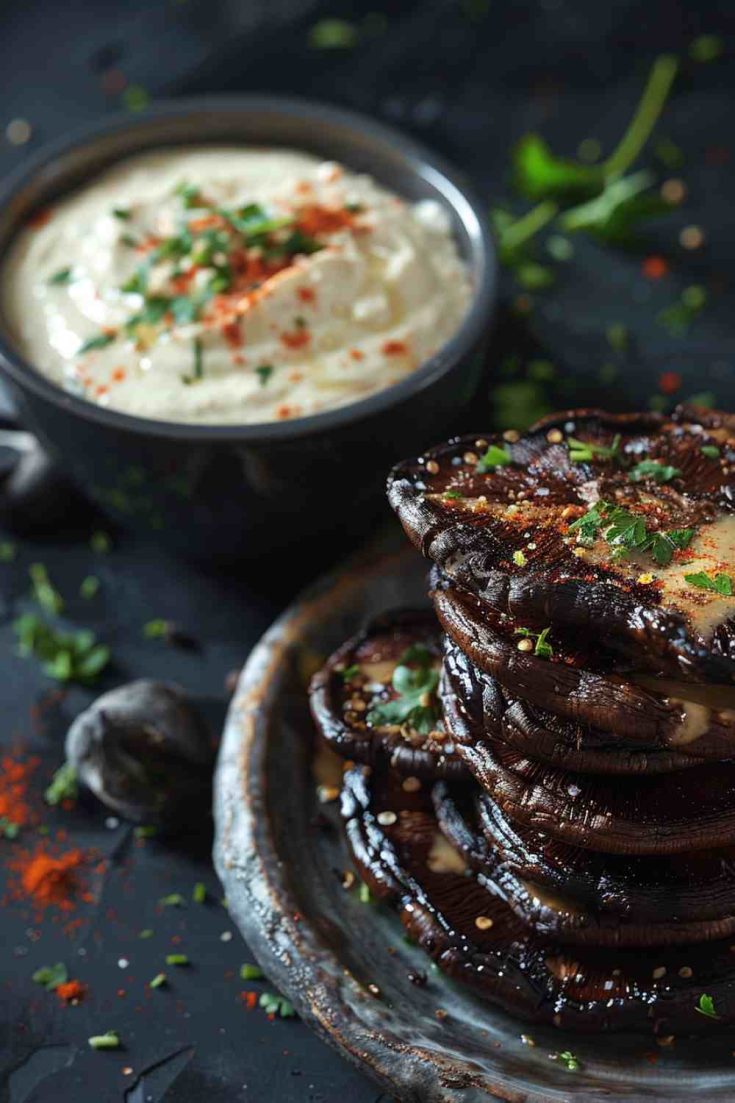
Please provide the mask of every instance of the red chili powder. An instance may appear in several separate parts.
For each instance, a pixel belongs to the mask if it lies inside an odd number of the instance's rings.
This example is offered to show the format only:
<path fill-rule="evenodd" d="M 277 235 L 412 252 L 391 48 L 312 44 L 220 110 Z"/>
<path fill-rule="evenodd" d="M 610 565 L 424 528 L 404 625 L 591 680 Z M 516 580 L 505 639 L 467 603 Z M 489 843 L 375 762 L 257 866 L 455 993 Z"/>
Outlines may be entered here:
<path fill-rule="evenodd" d="M 35 756 L 20 758 L 7 754 L 0 757 L 0 817 L 20 826 L 25 826 L 37 821 L 38 817 L 34 812 L 28 798 L 28 787 L 31 776 L 38 767 L 41 760 Z"/>
<path fill-rule="evenodd" d="M 91 899 L 79 878 L 79 872 L 87 860 L 85 852 L 77 848 L 55 856 L 48 851 L 46 844 L 40 843 L 34 851 L 16 851 L 8 865 L 18 876 L 15 883 L 11 883 L 10 891 L 15 899 L 27 899 L 40 909 L 54 907 L 66 912 L 72 910 L 78 901 Z"/>
<path fill-rule="evenodd" d="M 79 981 L 73 979 L 59 985 L 56 989 L 56 993 L 60 1000 L 63 1004 L 78 1003 L 82 1001 L 86 993 L 87 989 L 85 985 Z"/>

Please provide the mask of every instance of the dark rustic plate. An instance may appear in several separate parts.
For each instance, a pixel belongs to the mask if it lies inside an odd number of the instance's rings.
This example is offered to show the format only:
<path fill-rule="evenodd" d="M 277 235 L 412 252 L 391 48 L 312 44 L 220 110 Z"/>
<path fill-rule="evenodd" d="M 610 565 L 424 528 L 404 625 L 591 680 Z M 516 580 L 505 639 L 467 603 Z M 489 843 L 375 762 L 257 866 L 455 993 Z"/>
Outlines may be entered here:
<path fill-rule="evenodd" d="M 227 720 L 215 783 L 216 863 L 232 915 L 264 971 L 291 1000 L 304 1020 L 399 1099 L 429 1103 L 478 1103 L 492 1098 L 549 1103 L 570 1100 L 690 1100 L 696 1092 L 711 1101 L 735 1099 L 735 1043 L 714 1026 L 712 1035 L 659 1048 L 651 1036 L 573 1037 L 552 1029 L 524 1025 L 459 988 L 433 969 L 421 953 L 404 942 L 399 920 L 387 909 L 361 903 L 356 892 L 343 889 L 339 873 L 350 866 L 336 826 L 335 805 L 320 806 L 316 797 L 312 733 L 305 692 L 308 678 L 318 664 L 368 617 L 390 608 L 424 601 L 425 571 L 414 551 L 372 555 L 317 583 L 275 623 L 253 652 L 242 675 Z M 572 1050 L 582 1066 L 572 1073 L 550 1055 Z M 427 971 L 428 983 L 417 988 L 408 975 Z M 523 1043 L 521 1034 L 532 1036 L 535 1046 Z"/>

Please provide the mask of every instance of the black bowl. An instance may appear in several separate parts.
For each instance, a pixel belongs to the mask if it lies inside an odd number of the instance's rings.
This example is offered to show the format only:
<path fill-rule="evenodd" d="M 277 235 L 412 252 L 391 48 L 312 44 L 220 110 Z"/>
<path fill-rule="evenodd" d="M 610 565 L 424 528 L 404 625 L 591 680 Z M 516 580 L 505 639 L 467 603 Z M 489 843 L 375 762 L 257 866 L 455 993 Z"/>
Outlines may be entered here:
<path fill-rule="evenodd" d="M 115 117 L 46 148 L 0 188 L 0 256 L 30 213 L 84 182 L 115 161 L 145 149 L 184 144 L 222 142 L 291 147 L 305 150 L 365 172 L 407 199 L 435 198 L 449 211 L 461 254 L 469 266 L 473 287 L 472 305 L 458 332 L 437 354 L 396 385 L 348 406 L 288 422 L 241 426 L 191 425 L 145 419 L 100 407 L 68 394 L 32 368 L 0 329 L 0 368 L 16 398 L 22 420 L 69 475 L 114 521 L 155 531 L 168 543 L 194 556 L 262 555 L 305 540 L 355 534 L 373 521 L 382 498 L 385 473 L 398 458 L 415 453 L 445 434 L 474 394 L 481 370 L 483 347 L 495 298 L 496 260 L 485 211 L 456 172 L 412 140 L 364 117 L 316 103 L 265 96 L 184 100 L 163 104 L 138 117 Z"/>

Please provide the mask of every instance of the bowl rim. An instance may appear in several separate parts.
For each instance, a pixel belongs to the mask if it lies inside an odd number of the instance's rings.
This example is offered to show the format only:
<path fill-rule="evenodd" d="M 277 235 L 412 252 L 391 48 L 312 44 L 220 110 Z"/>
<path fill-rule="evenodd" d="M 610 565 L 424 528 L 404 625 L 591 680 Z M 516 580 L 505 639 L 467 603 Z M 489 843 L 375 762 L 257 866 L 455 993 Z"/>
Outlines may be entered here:
<path fill-rule="evenodd" d="M 459 171 L 412 136 L 361 113 L 306 98 L 264 94 L 212 95 L 158 100 L 150 108 L 133 116 L 122 111 L 87 124 L 49 142 L 0 182 L 0 208 L 8 205 L 19 191 L 52 163 L 77 147 L 87 146 L 104 137 L 124 131 L 144 130 L 154 121 L 193 113 L 245 111 L 278 113 L 295 118 L 317 119 L 359 131 L 373 142 L 399 153 L 413 175 L 435 179 L 458 220 L 469 230 L 471 254 L 478 271 L 469 308 L 456 332 L 437 352 L 401 381 L 355 402 L 289 421 L 246 424 L 188 423 L 147 418 L 101 406 L 71 394 L 39 372 L 0 330 L 0 368 L 22 392 L 27 390 L 69 412 L 113 430 L 182 440 L 222 442 L 232 438 L 245 444 L 286 440 L 342 428 L 382 412 L 429 388 L 479 343 L 491 320 L 497 292 L 497 256 L 486 207 Z"/>

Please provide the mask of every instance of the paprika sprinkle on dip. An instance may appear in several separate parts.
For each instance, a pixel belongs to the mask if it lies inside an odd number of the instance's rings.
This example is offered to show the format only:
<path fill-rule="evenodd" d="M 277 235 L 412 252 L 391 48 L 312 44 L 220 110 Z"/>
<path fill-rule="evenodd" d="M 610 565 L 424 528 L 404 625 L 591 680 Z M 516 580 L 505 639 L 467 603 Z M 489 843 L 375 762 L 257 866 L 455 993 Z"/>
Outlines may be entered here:
<path fill-rule="evenodd" d="M 247 424 L 286 420 L 353 403 L 400 380 L 436 353 L 460 326 L 471 298 L 470 280 L 455 243 L 446 210 L 433 199 L 412 204 L 383 189 L 371 178 L 293 150 L 198 147 L 150 152 L 122 161 L 55 205 L 52 218 L 22 231 L 5 264 L 3 296 L 12 337 L 35 368 L 71 393 L 104 406 L 141 416 L 177 422 Z"/>

